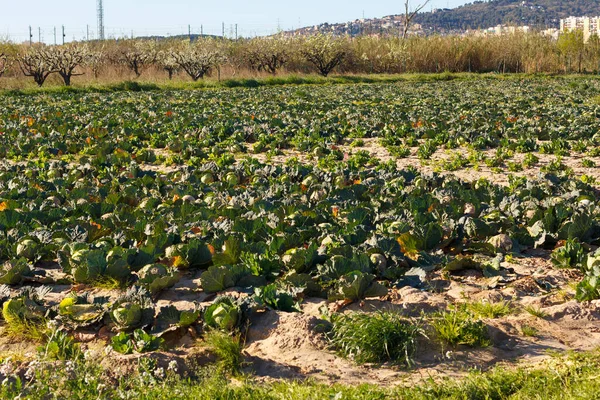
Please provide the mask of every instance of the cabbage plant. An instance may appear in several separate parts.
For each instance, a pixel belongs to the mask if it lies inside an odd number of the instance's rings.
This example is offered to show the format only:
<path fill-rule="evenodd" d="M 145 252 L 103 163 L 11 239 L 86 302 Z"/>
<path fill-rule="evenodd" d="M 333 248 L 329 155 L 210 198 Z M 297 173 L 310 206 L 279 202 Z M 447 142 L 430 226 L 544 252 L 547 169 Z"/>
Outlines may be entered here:
<path fill-rule="evenodd" d="M 33 272 L 29 265 L 28 260 L 24 258 L 20 258 L 15 260 L 4 262 L 0 268 L 0 284 L 15 285 L 22 284 L 27 278 L 32 276 Z"/>
<path fill-rule="evenodd" d="M 204 312 L 204 322 L 207 327 L 228 331 L 233 331 L 240 327 L 243 315 L 241 306 L 237 301 L 232 298 L 227 296 L 223 296 L 216 299 Z"/>
<path fill-rule="evenodd" d="M 131 331 L 138 328 L 143 328 L 152 324 L 154 317 L 154 304 L 149 293 L 146 289 L 133 287 L 122 296 L 115 301 L 109 312 L 110 318 L 114 324 L 117 331 Z"/>

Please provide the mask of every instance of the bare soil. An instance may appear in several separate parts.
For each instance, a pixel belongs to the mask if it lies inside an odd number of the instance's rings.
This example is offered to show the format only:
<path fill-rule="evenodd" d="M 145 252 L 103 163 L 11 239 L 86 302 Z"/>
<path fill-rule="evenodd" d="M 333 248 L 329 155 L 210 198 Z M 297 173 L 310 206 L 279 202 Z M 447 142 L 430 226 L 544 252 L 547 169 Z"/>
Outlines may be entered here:
<path fill-rule="evenodd" d="M 474 369 L 485 370 L 497 365 L 536 365 L 549 359 L 552 352 L 592 350 L 600 346 L 600 301 L 578 303 L 572 299 L 573 294 L 572 283 L 580 278 L 577 272 L 553 269 L 546 251 L 534 250 L 503 264 L 510 273 L 502 282 L 492 281 L 477 271 L 466 271 L 446 278 L 436 272 L 428 276 L 429 284 L 425 289 L 406 288 L 394 289 L 384 298 L 372 299 L 344 306 L 316 298 L 306 298 L 302 303 L 302 313 L 287 313 L 268 310 L 255 314 L 247 330 L 244 354 L 247 364 L 245 370 L 263 380 L 288 379 L 312 379 L 328 383 L 360 384 L 369 383 L 387 386 L 408 385 L 423 379 L 461 376 Z M 422 341 L 415 356 L 415 366 L 409 369 L 390 364 L 360 366 L 339 356 L 331 349 L 324 333 L 327 322 L 321 318 L 324 309 L 346 312 L 370 312 L 383 309 L 396 310 L 408 317 L 417 319 L 424 313 L 432 313 L 463 301 L 510 301 L 515 312 L 502 318 L 485 320 L 493 346 L 478 349 L 462 346 L 451 348 L 436 344 L 435 337 Z M 204 349 L 199 330 L 191 329 L 166 338 L 171 350 L 150 355 L 165 370 L 170 361 L 176 361 L 180 373 L 188 373 L 193 366 L 214 362 L 214 357 Z M 115 333 L 104 330 L 80 332 L 75 335 L 84 350 L 103 356 L 102 364 L 117 377 L 137 368 L 141 355 L 125 356 L 111 352 L 105 355 L 109 337 Z M 190 273 L 173 288 L 163 293 L 157 301 L 157 308 L 171 303 L 181 310 L 192 309 L 195 302 L 207 305 L 214 296 L 204 294 L 199 286 L 199 273 Z M 35 357 L 37 345 L 17 342 L 0 335 L 0 357 L 27 360 Z M 116 292 L 83 287 L 55 286 L 50 299 L 56 304 L 73 289 L 90 291 L 96 294 L 116 296 Z M 531 315 L 523 309 L 531 305 L 547 314 L 543 319 Z M 535 337 L 525 336 L 521 330 L 525 325 L 538 331 Z M 248 295 L 231 289 L 228 294 L 239 296 Z"/>

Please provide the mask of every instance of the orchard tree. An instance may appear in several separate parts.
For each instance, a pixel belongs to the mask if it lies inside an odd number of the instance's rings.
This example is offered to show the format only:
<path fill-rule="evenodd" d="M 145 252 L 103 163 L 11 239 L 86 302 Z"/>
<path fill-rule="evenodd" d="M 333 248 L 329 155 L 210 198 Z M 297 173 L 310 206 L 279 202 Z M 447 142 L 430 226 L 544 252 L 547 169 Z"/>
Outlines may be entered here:
<path fill-rule="evenodd" d="M 201 39 L 189 44 L 183 49 L 174 54 L 178 65 L 195 81 L 202 79 L 211 72 L 214 68 L 219 69 L 222 64 L 226 61 L 226 54 L 220 43 L 215 39 Z"/>
<path fill-rule="evenodd" d="M 90 51 L 88 57 L 87 64 L 92 71 L 94 76 L 94 78 L 98 78 L 101 70 L 107 63 L 107 57 L 102 47 L 101 49 L 98 50 Z"/>
<path fill-rule="evenodd" d="M 32 46 L 34 47 L 29 47 L 25 53 L 18 55 L 17 60 L 21 70 L 25 76 L 32 77 L 38 86 L 41 87 L 49 76 L 56 71 L 52 62 L 51 61 L 46 49 L 40 46 Z"/>
<path fill-rule="evenodd" d="M 293 45 L 292 40 L 283 36 L 278 37 L 256 38 L 247 43 L 245 52 L 247 63 L 249 68 L 260 72 L 265 71 L 272 74 L 276 74 L 278 70 L 284 67 L 286 63 L 290 60 L 293 49 Z"/>
<path fill-rule="evenodd" d="M 317 34 L 306 39 L 301 47 L 301 54 L 308 62 L 314 65 L 322 76 L 327 77 L 344 59 L 348 55 L 350 51 L 347 40 L 343 38 L 336 38 L 331 35 Z"/>
<path fill-rule="evenodd" d="M 115 57 L 115 61 L 125 65 L 139 78 L 145 69 L 146 69 L 155 63 L 158 55 L 156 48 L 155 42 L 151 41 L 130 41 L 119 48 Z"/>
<path fill-rule="evenodd" d="M 174 74 L 178 72 L 180 68 L 180 66 L 177 61 L 176 51 L 170 49 L 168 50 L 158 52 L 157 61 L 158 65 L 164 70 L 168 73 L 169 80 L 173 79 Z"/>
<path fill-rule="evenodd" d="M 87 45 L 75 44 L 69 44 L 67 45 L 50 47 L 45 53 L 48 63 L 53 71 L 57 72 L 60 75 L 64 82 L 65 86 L 70 86 L 72 77 L 75 76 L 80 76 L 84 74 L 83 72 L 76 72 L 77 69 L 86 65 L 90 59 L 90 51 Z"/>

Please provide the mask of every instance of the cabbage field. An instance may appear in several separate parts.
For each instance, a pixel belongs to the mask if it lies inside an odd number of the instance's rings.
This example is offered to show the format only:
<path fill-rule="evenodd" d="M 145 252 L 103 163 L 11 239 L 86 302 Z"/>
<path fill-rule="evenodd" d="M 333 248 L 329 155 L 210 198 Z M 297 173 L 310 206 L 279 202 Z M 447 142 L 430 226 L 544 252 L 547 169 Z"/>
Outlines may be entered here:
<path fill-rule="evenodd" d="M 60 363 L 103 365 L 99 374 L 114 384 L 124 375 L 146 371 L 145 385 L 158 385 L 174 373 L 194 378 L 202 368 L 217 365 L 221 374 L 262 380 L 311 378 L 325 383 L 399 385 L 418 374 L 463 374 L 473 367 L 488 369 L 501 362 L 544 361 L 544 350 L 592 350 L 600 345 L 600 212 L 598 201 L 600 146 L 600 81 L 588 79 L 533 78 L 502 80 L 484 78 L 443 82 L 270 87 L 266 88 L 153 91 L 1 93 L 0 99 L 0 304 L 2 308 L 0 354 L 3 393 L 35 394 Z M 83 368 L 52 379 L 61 382 L 79 379 Z M 107 388 L 97 389 L 96 398 L 115 396 Z"/>

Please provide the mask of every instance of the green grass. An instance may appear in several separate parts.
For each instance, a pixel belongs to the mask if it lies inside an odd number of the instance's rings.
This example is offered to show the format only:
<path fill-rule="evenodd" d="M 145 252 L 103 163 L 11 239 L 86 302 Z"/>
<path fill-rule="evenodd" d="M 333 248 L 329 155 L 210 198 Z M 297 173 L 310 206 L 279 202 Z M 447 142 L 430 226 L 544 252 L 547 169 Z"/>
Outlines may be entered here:
<path fill-rule="evenodd" d="M 536 328 L 529 325 L 524 325 L 522 326 L 521 327 L 521 334 L 522 332 L 523 336 L 530 337 L 535 337 L 539 336 L 539 332 Z"/>
<path fill-rule="evenodd" d="M 438 339 L 442 345 L 448 345 L 454 347 L 460 345 L 467 345 L 473 347 L 486 347 L 491 345 L 488 334 L 486 325 L 480 320 L 476 319 L 471 312 L 467 311 L 464 307 L 457 307 L 452 309 L 440 312 L 433 315 L 431 319 L 431 325 Z"/>
<path fill-rule="evenodd" d="M 43 342 L 48 336 L 48 329 L 46 326 L 46 320 L 36 321 L 32 321 L 20 318 L 15 318 L 8 321 L 5 320 L 5 325 L 1 333 L 7 337 L 18 341 L 27 340 L 37 343 Z"/>
<path fill-rule="evenodd" d="M 91 285 L 99 289 L 112 290 L 119 290 L 119 289 L 123 290 L 127 288 L 128 282 L 121 281 L 109 276 L 102 276 L 92 282 Z"/>
<path fill-rule="evenodd" d="M 531 315 L 537 318 L 544 319 L 548 317 L 548 313 L 547 313 L 541 309 L 541 308 L 530 305 L 525 307 L 524 310 Z"/>
<path fill-rule="evenodd" d="M 508 301 L 492 302 L 482 300 L 476 302 L 466 303 L 465 306 L 466 310 L 470 311 L 474 316 L 481 318 L 494 319 L 506 316 L 511 314 L 514 312 L 514 308 L 511 302 Z"/>
<path fill-rule="evenodd" d="M 405 318 L 396 312 L 386 311 L 381 311 L 373 313 L 361 313 L 339 314 L 332 316 L 333 327 L 330 333 L 330 339 L 333 346 L 342 356 L 349 358 L 359 364 L 370 363 L 377 363 L 389 361 L 396 362 L 409 366 L 412 364 L 412 358 L 417 348 L 417 339 L 425 334 L 419 324 Z"/>
<path fill-rule="evenodd" d="M 218 365 L 220 372 L 227 374 L 236 375 L 240 373 L 243 366 L 243 357 L 242 352 L 243 348 L 243 344 L 239 336 L 233 336 L 227 333 L 216 330 L 211 330 L 205 333 L 204 341 L 207 347 L 217 358 Z"/>
<path fill-rule="evenodd" d="M 332 385 L 321 384 L 311 381 L 300 382 L 287 380 L 263 383 L 258 382 L 249 377 L 241 377 L 233 381 L 211 369 L 198 370 L 194 378 L 181 378 L 168 372 L 162 380 L 152 376 L 155 366 L 150 363 L 140 362 L 140 372 L 114 381 L 108 380 L 103 374 L 96 359 L 92 362 L 77 361 L 70 372 L 54 364 L 40 364 L 34 380 L 23 381 L 19 384 L 12 379 L 0 387 L 0 399 L 11 399 L 17 397 L 35 400 L 51 398 L 102 399 L 124 398 L 155 399 L 173 399 L 322 400 L 338 399 L 357 400 L 409 399 L 413 400 L 454 399 L 558 399 L 563 400 L 597 398 L 600 391 L 600 381 L 597 377 L 600 364 L 600 351 L 579 354 L 573 353 L 566 356 L 557 356 L 539 367 L 514 369 L 497 367 L 487 372 L 472 372 L 461 378 L 430 380 L 411 385 L 398 379 L 396 388 L 385 388 L 372 385 L 349 386 L 336 384 Z"/>
<path fill-rule="evenodd" d="M 225 79 L 220 81 L 213 79 L 208 79 L 196 82 L 182 81 L 163 81 L 157 82 L 135 81 L 125 81 L 117 83 L 103 84 L 78 84 L 68 87 L 56 85 L 47 85 L 41 88 L 34 86 L 27 79 L 27 87 L 19 89 L 0 89 L 0 96 L 28 95 L 62 93 L 105 93 L 125 91 L 139 92 L 149 91 L 192 90 L 216 88 L 254 88 L 266 86 L 297 85 L 365 84 L 382 83 L 397 83 L 404 82 L 419 83 L 458 80 L 487 80 L 560 79 L 570 83 L 582 79 L 600 79 L 597 75 L 570 75 L 558 76 L 551 74 L 535 74 L 455 73 L 442 72 L 444 73 L 371 74 L 349 75 L 332 75 L 326 78 L 319 75 L 310 74 L 306 75 L 284 75 L 273 77 L 251 79 Z"/>

